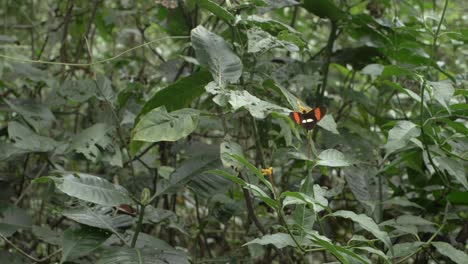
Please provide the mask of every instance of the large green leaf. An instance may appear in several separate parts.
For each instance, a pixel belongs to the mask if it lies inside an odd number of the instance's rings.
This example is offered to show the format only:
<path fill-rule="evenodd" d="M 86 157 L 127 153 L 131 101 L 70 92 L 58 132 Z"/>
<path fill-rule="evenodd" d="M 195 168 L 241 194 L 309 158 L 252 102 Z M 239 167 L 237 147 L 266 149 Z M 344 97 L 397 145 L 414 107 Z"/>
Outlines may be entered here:
<path fill-rule="evenodd" d="M 388 139 L 385 148 L 387 152 L 386 155 L 388 155 L 396 151 L 408 146 L 412 139 L 417 137 L 420 135 L 420 131 L 419 127 L 415 124 L 409 121 L 398 121 L 395 125 L 389 132 Z"/>
<path fill-rule="evenodd" d="M 13 205 L 0 201 L 0 233 L 4 236 L 8 237 L 12 235 L 19 229 L 23 229 L 31 227 L 32 222 L 30 218 L 27 214 L 26 211 Z"/>
<path fill-rule="evenodd" d="M 83 208 L 77 209 L 67 210 L 62 213 L 64 216 L 77 222 L 86 225 L 103 229 L 106 229 L 112 232 L 117 229 L 121 227 L 130 226 L 134 223 L 134 218 L 128 215 L 124 214 L 113 215 L 113 211 L 111 207 L 103 207 L 97 206 L 93 208 Z"/>
<path fill-rule="evenodd" d="M 360 202 L 365 206 L 370 208 L 371 213 L 375 209 L 378 199 L 378 188 L 376 184 L 377 182 L 376 180 L 377 172 L 375 168 L 370 166 L 351 166 L 344 169 L 343 173 L 346 179 L 346 181 L 356 199 Z"/>
<path fill-rule="evenodd" d="M 61 177 L 47 177 L 39 178 L 38 180 L 44 179 L 46 180 L 50 179 L 54 181 L 58 189 L 70 196 L 86 201 L 106 206 L 117 206 L 121 204 L 130 204 L 132 202 L 126 189 L 118 185 L 116 185 L 102 178 L 88 174 L 82 173 L 69 173 Z"/>
<path fill-rule="evenodd" d="M 288 109 L 266 101 L 264 101 L 244 90 L 242 91 L 231 91 L 224 94 L 232 108 L 235 111 L 241 108 L 247 109 L 252 116 L 259 119 L 263 119 L 272 112 L 277 112 L 281 114 L 288 115 L 291 111 Z"/>
<path fill-rule="evenodd" d="M 453 261 L 458 264 L 467 264 L 468 262 L 468 255 L 464 252 L 455 248 L 450 244 L 445 242 L 431 242 L 432 245 L 436 248 L 439 253 L 449 258 Z"/>
<path fill-rule="evenodd" d="M 83 256 L 87 256 L 93 251 L 99 247 L 110 235 L 110 233 L 104 232 L 94 229 L 81 229 L 73 230 L 69 229 L 64 232 L 62 247 L 63 245 L 62 256 L 60 263 L 73 260 Z"/>
<path fill-rule="evenodd" d="M 357 223 L 364 229 L 368 231 L 385 244 L 388 248 L 392 249 L 392 245 L 389 237 L 387 233 L 383 231 L 380 230 L 378 226 L 374 221 L 374 220 L 366 215 L 362 214 L 355 214 L 354 212 L 350 211 L 341 210 L 336 212 L 335 212 L 331 215 L 338 217 L 348 218 Z"/>
<path fill-rule="evenodd" d="M 115 263 L 124 264 L 160 264 L 169 263 L 188 264 L 190 263 L 187 258 L 185 254 L 181 251 L 177 250 L 163 250 L 149 247 L 139 248 L 115 247 L 108 247 L 103 253 L 100 259 L 95 264 L 117 264 Z"/>
<path fill-rule="evenodd" d="M 120 154 L 120 149 L 116 148 L 116 147 L 113 143 L 112 135 L 113 131 L 113 127 L 103 123 L 98 123 L 82 131 L 78 134 L 74 136 L 70 145 L 69 146 L 67 151 L 74 151 L 83 154 L 87 159 L 97 163 L 98 158 L 102 156 L 102 153 L 106 150 L 114 153 L 118 151 Z"/>
<path fill-rule="evenodd" d="M 205 87 L 212 79 L 208 71 L 199 71 L 189 76 L 182 78 L 176 82 L 171 84 L 165 88 L 155 93 L 153 97 L 146 102 L 142 108 L 139 114 L 141 116 L 158 107 L 165 106 L 168 111 L 174 111 L 188 106 L 193 100 L 201 95 L 205 91 Z"/>
<path fill-rule="evenodd" d="M 55 119 L 55 117 L 49 108 L 42 104 L 31 100 L 27 100 L 17 101 L 13 102 L 5 99 L 4 101 L 8 104 L 11 109 L 19 114 L 37 131 L 38 131 L 44 128 L 49 128 L 52 124 Z"/>
<path fill-rule="evenodd" d="M 197 59 L 201 65 L 208 67 L 216 83 L 219 84 L 234 83 L 238 81 L 242 73 L 242 63 L 238 56 L 233 52 L 227 43 L 223 38 L 207 30 L 203 26 L 199 25 L 191 31 L 191 35 L 192 45 L 195 50 Z"/>
<path fill-rule="evenodd" d="M 8 133 L 11 141 L 14 142 L 14 147 L 22 150 L 25 152 L 48 152 L 53 150 L 60 144 L 52 139 L 47 137 L 38 135 L 33 131 L 29 128 L 16 121 L 13 121 L 8 124 Z"/>
<path fill-rule="evenodd" d="M 231 13 L 221 6 L 214 2 L 210 0 L 195 0 L 195 1 L 200 7 L 205 9 L 209 11 L 214 14 L 225 22 L 230 24 L 234 22 L 235 18 Z"/>
<path fill-rule="evenodd" d="M 190 134 L 196 129 L 198 122 L 199 112 L 193 109 L 186 108 L 174 111 L 170 113 L 167 112 L 164 106 L 152 110 L 142 117 L 132 132 L 132 140 L 137 141 L 153 142 L 166 141 L 176 141 Z"/>

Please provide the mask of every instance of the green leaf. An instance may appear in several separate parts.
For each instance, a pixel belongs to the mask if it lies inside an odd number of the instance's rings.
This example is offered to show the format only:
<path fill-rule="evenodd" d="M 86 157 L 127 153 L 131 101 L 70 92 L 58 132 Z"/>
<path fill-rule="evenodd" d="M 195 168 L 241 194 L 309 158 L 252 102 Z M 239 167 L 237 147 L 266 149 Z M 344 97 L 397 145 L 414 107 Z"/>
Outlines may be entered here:
<path fill-rule="evenodd" d="M 174 111 L 170 113 L 167 112 L 164 106 L 162 106 L 152 110 L 143 116 L 132 131 L 132 140 L 135 141 L 154 142 L 165 141 L 176 141 L 188 135 L 194 131 L 198 124 L 199 112 L 193 109 L 187 108 Z"/>
<path fill-rule="evenodd" d="M 415 124 L 409 121 L 398 121 L 395 125 L 389 132 L 388 139 L 385 148 L 387 152 L 386 155 L 389 155 L 394 152 L 403 148 L 407 147 L 411 140 L 412 139 L 417 137 L 420 135 L 420 131 L 419 127 Z"/>
<path fill-rule="evenodd" d="M 41 240 L 47 243 L 54 245 L 62 245 L 62 234 L 58 232 L 52 230 L 48 227 L 46 226 L 42 227 L 33 225 L 31 230 L 34 235 Z"/>
<path fill-rule="evenodd" d="M 449 157 L 438 156 L 433 159 L 435 164 L 439 167 L 438 168 L 443 170 L 450 174 L 452 176 L 468 190 L 468 183 L 464 165 L 463 165 L 461 161 L 458 161 Z"/>
<path fill-rule="evenodd" d="M 246 246 L 250 244 L 254 244 L 267 245 L 271 244 L 280 249 L 289 246 L 296 246 L 295 242 L 294 241 L 289 234 L 283 233 L 274 233 L 276 234 L 267 235 L 260 237 L 262 238 L 257 238 L 246 243 L 242 246 Z"/>
<path fill-rule="evenodd" d="M 338 8 L 331 0 L 303 0 L 303 7 L 308 11 L 322 18 L 327 18 L 333 21 L 335 21 L 346 18 L 346 17 L 345 13 Z"/>
<path fill-rule="evenodd" d="M 342 167 L 349 166 L 355 163 L 357 163 L 351 159 L 347 157 L 341 152 L 337 150 L 333 149 L 328 149 L 323 151 L 319 154 L 318 159 L 319 159 L 317 163 L 318 165 L 332 167 Z"/>
<path fill-rule="evenodd" d="M 351 167 L 348 167 L 344 169 L 343 173 L 346 179 L 346 181 L 352 192 L 355 198 L 360 202 L 366 207 L 368 207 L 370 212 L 373 212 L 377 204 L 378 198 L 378 191 L 376 179 L 377 172 L 374 167 L 366 166 L 355 166 Z"/>
<path fill-rule="evenodd" d="M 288 115 L 291 111 L 288 109 L 266 101 L 264 101 L 246 91 L 247 90 L 235 91 L 226 92 L 225 94 L 229 103 L 232 107 L 234 112 L 239 109 L 243 108 L 247 109 L 252 116 L 259 119 L 263 119 L 272 112 L 277 112 L 281 114 Z"/>
<path fill-rule="evenodd" d="M 225 42 L 223 38 L 207 30 L 203 26 L 199 25 L 191 31 L 191 35 L 192 45 L 195 50 L 197 59 L 201 65 L 208 67 L 216 83 L 219 84 L 233 83 L 237 82 L 242 74 L 242 63 L 238 56 L 232 51 L 227 42 Z"/>
<path fill-rule="evenodd" d="M 107 102 L 105 103 L 109 103 L 112 105 L 114 104 L 117 98 L 116 94 L 113 90 L 111 82 L 107 77 L 101 74 L 98 74 L 96 78 L 95 86 L 97 90 L 96 94 L 98 99 Z"/>
<path fill-rule="evenodd" d="M 195 1 L 200 7 L 205 9 L 216 15 L 218 17 L 224 21 L 229 24 L 231 24 L 234 22 L 235 18 L 231 13 L 221 6 L 214 2 L 210 0 L 195 0 Z"/>
<path fill-rule="evenodd" d="M 200 188 L 204 188 L 205 193 L 199 193 L 202 195 L 208 196 L 212 195 L 212 192 L 221 191 L 230 186 L 227 181 L 221 178 L 216 175 L 204 174 L 207 171 L 219 168 L 222 166 L 219 154 L 219 147 L 207 144 L 196 144 L 193 149 L 187 149 L 186 151 L 192 155 L 192 156 L 181 163 L 170 176 L 169 180 L 161 180 L 157 188 L 157 195 L 169 192 L 174 192 L 182 186 L 186 185 L 188 181 L 195 181 L 190 183 L 190 187 Z M 216 186 L 212 186 L 213 182 L 209 180 L 209 177 L 214 177 L 223 180 L 221 181 L 215 181 L 215 185 Z M 205 182 L 207 186 L 203 186 Z M 221 183 L 220 186 L 216 183 Z"/>
<path fill-rule="evenodd" d="M 82 224 L 103 229 L 106 229 L 112 232 L 119 228 L 127 226 L 131 226 L 134 222 L 134 218 L 130 216 L 125 214 L 121 214 L 113 215 L 112 207 L 104 207 L 96 206 L 92 208 L 83 208 L 67 210 L 61 213 L 66 217 L 75 221 Z"/>
<path fill-rule="evenodd" d="M 4 143 L 0 142 L 0 161 L 6 161 L 10 159 L 14 159 L 16 157 L 29 152 L 29 150 L 24 149 L 16 147 L 15 144 L 8 143 Z"/>
<path fill-rule="evenodd" d="M 56 90 L 56 94 L 65 100 L 70 100 L 79 103 L 85 102 L 92 97 L 97 95 L 98 91 L 97 91 L 95 82 L 92 80 L 65 80 L 63 84 Z"/>
<path fill-rule="evenodd" d="M 407 242 L 396 244 L 393 246 L 394 254 L 393 252 L 393 257 L 397 258 L 398 257 L 404 257 L 412 254 L 418 250 L 420 246 L 425 245 L 423 244 L 425 243 L 416 241 L 417 242 Z M 389 252 L 387 252 L 387 255 L 389 255 Z"/>
<path fill-rule="evenodd" d="M 60 178 L 56 177 L 43 177 L 38 179 L 46 178 L 54 181 L 58 189 L 68 195 L 86 201 L 106 206 L 117 206 L 121 204 L 131 204 L 132 202 L 126 189 L 121 186 L 113 184 L 102 178 L 88 174 L 82 173 L 69 173 Z"/>
<path fill-rule="evenodd" d="M 0 200 L 0 234 L 6 237 L 9 237 L 14 234 L 17 230 L 22 229 L 30 228 L 32 223 L 31 218 L 27 215 L 26 211 L 13 205 L 7 203 Z"/>
<path fill-rule="evenodd" d="M 295 52 L 299 51 L 298 47 L 290 42 L 284 41 L 272 36 L 267 32 L 257 27 L 247 30 L 247 34 L 248 42 L 247 52 L 252 53 L 265 52 L 271 49 L 279 47 L 283 47 L 290 52 Z M 287 33 L 283 33 L 283 37 L 284 35 Z M 288 32 L 287 30 L 283 32 Z"/>
<path fill-rule="evenodd" d="M 325 239 L 323 239 L 320 237 L 310 232 L 308 232 L 311 237 L 313 242 L 324 248 L 339 260 L 341 263 L 346 264 L 350 263 L 347 258 L 340 253 L 337 247 L 330 242 Z"/>
<path fill-rule="evenodd" d="M 321 194 L 321 188 L 318 184 L 314 185 L 314 194 L 313 192 L 314 197 L 313 197 L 301 192 L 292 192 L 288 191 L 281 193 L 280 197 L 285 198 L 283 202 L 283 207 L 293 204 L 307 204 L 311 205 L 315 212 L 319 212 L 321 211 L 328 206 L 328 200 L 325 199 Z"/>
<path fill-rule="evenodd" d="M 432 245 L 436 248 L 439 253 L 449 258 L 453 261 L 458 264 L 467 264 L 468 262 L 468 255 L 462 251 L 455 248 L 450 244 L 445 242 L 431 242 Z"/>
<path fill-rule="evenodd" d="M 198 71 L 189 76 L 180 79 L 176 82 L 171 84 L 165 88 L 155 93 L 153 97 L 146 102 L 140 111 L 139 116 L 142 116 L 154 109 L 164 105 L 169 112 L 181 109 L 181 108 L 188 107 L 192 101 L 204 93 L 205 89 L 204 87 L 212 80 L 210 73 L 206 71 Z"/>
<path fill-rule="evenodd" d="M 381 251 L 377 249 L 370 247 L 355 247 L 352 249 L 362 250 L 372 254 L 374 254 L 382 258 L 385 262 L 386 263 L 390 264 L 391 262 L 389 258 Z"/>
<path fill-rule="evenodd" d="M 337 129 L 337 125 L 332 115 L 328 114 L 329 115 L 325 115 L 317 124 L 319 126 L 328 131 L 329 131 L 334 134 L 339 134 L 339 133 Z"/>
<path fill-rule="evenodd" d="M 350 219 L 356 223 L 357 223 L 364 229 L 368 231 L 385 244 L 388 248 L 392 249 L 392 245 L 389 237 L 387 233 L 383 231 L 380 230 L 378 226 L 374 221 L 374 220 L 366 215 L 362 214 L 358 215 L 351 211 L 340 210 L 340 211 L 335 212 L 331 215 L 338 217 L 341 217 Z"/>
<path fill-rule="evenodd" d="M 427 82 L 432 88 L 433 95 L 435 100 L 436 100 L 444 107 L 450 112 L 450 107 L 449 109 L 450 101 L 454 94 L 455 90 L 452 85 L 449 81 L 445 81 L 433 82 L 427 81 Z"/>
<path fill-rule="evenodd" d="M 31 100 L 24 100 L 12 102 L 8 100 L 4 99 L 4 100 L 12 110 L 22 116 L 26 121 L 29 124 L 37 131 L 42 129 L 51 127 L 56 118 L 48 107 L 42 104 Z"/>
<path fill-rule="evenodd" d="M 101 155 L 103 150 L 107 150 L 113 152 L 117 151 L 116 147 L 111 136 L 114 128 L 106 124 L 102 123 L 98 123 L 82 131 L 78 134 L 73 137 L 72 141 L 67 150 L 67 151 L 74 151 L 82 154 L 89 160 L 96 162 Z M 118 151 L 120 152 L 120 148 Z"/>
<path fill-rule="evenodd" d="M 118 263 L 125 264 L 143 264 L 166 263 L 190 264 L 189 260 L 183 252 L 178 250 L 163 250 L 150 247 L 139 248 L 117 247 L 108 247 L 103 253 L 100 259 L 95 264 L 114 264 Z"/>
<path fill-rule="evenodd" d="M 93 251 L 99 247 L 110 235 L 110 233 L 102 232 L 97 231 L 92 229 L 83 229 L 73 230 L 69 229 L 64 232 L 62 246 L 63 244 L 62 257 L 60 263 L 73 260 L 83 256 L 87 256 Z"/>
<path fill-rule="evenodd" d="M 262 174 L 260 170 L 259 170 L 253 165 L 249 162 L 243 157 L 235 154 L 231 154 L 232 157 L 236 160 L 242 164 L 247 167 L 248 170 L 255 174 L 260 181 L 267 186 L 270 191 L 274 193 L 273 188 L 270 182 L 266 180 L 263 174 Z"/>
<path fill-rule="evenodd" d="M 238 170 L 242 167 L 242 163 L 241 163 L 232 157 L 232 153 L 233 154 L 243 157 L 243 152 L 242 147 L 238 144 L 234 142 L 229 140 L 225 140 L 220 146 L 220 155 L 222 163 L 225 168 L 232 168 L 236 170 Z"/>
<path fill-rule="evenodd" d="M 383 65 L 379 64 L 370 64 L 366 66 L 361 70 L 362 74 L 363 74 L 374 76 L 379 76 L 382 74 L 384 67 Z"/>
<path fill-rule="evenodd" d="M 50 138 L 38 135 L 33 131 L 29 128 L 17 122 L 13 121 L 8 123 L 8 133 L 12 142 L 14 142 L 14 147 L 29 152 L 48 152 L 53 150 L 60 144 L 54 140 Z"/>

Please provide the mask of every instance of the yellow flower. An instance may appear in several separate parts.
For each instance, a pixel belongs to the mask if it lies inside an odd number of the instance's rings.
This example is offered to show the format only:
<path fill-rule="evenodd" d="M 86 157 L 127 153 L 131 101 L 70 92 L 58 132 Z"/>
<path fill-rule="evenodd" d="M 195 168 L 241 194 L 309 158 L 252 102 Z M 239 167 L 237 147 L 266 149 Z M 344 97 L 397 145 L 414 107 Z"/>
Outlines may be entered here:
<path fill-rule="evenodd" d="M 271 176 L 272 174 L 272 169 L 274 168 L 270 167 L 269 168 L 261 169 L 261 173 L 265 176 Z"/>

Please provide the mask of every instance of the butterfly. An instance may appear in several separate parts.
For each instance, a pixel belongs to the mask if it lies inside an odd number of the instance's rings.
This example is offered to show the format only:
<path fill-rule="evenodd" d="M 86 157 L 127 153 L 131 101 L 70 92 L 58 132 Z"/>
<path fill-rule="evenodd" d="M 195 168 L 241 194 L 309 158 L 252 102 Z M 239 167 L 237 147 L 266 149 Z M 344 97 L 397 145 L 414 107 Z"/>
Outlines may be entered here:
<path fill-rule="evenodd" d="M 290 112 L 289 116 L 295 123 L 301 126 L 307 130 L 312 130 L 315 126 L 317 122 L 321 120 L 326 113 L 326 108 L 322 107 L 317 107 L 313 109 L 308 111 L 304 110 L 303 112 Z"/>

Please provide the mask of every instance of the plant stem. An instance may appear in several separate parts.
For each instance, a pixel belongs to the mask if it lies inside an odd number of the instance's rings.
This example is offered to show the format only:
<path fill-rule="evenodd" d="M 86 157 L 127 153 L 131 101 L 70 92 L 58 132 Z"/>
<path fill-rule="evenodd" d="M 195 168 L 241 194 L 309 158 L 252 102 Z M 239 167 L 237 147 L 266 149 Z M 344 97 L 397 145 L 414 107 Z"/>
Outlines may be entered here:
<path fill-rule="evenodd" d="M 135 232 L 133 238 L 132 237 L 131 247 L 134 248 L 136 244 L 138 237 L 139 233 L 140 233 L 143 223 L 144 216 L 144 212 L 146 207 L 146 205 L 140 205 L 140 209 L 139 216 Z"/>

